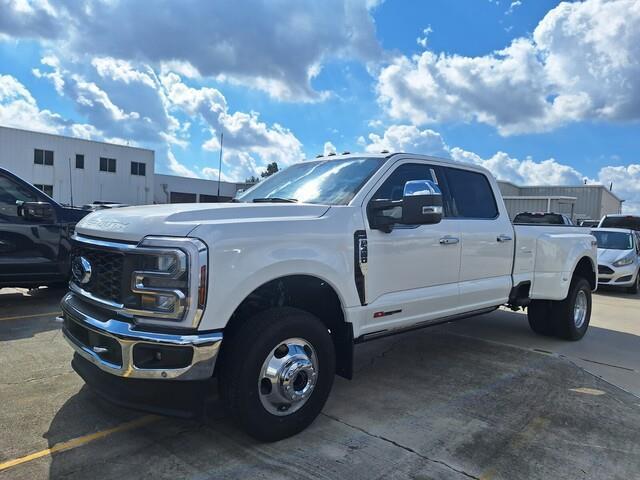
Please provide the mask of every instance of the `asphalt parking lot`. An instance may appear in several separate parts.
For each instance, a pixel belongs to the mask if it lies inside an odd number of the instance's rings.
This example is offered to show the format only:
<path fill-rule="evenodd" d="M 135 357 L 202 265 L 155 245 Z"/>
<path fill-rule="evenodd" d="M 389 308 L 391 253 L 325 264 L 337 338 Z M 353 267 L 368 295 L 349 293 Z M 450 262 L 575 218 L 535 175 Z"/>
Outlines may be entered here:
<path fill-rule="evenodd" d="M 272 444 L 260 444 L 236 430 L 222 414 L 201 423 L 141 414 L 115 407 L 94 396 L 69 366 L 71 353 L 55 320 L 62 291 L 0 290 L 0 479 L 256 478 L 574 479 L 640 479 L 640 297 L 606 291 L 595 295 L 591 329 L 582 342 L 568 343 L 536 336 L 529 329 L 523 313 L 500 310 L 487 315 L 372 342 L 357 347 L 357 375 L 352 382 L 338 378 L 323 413 L 310 428 L 296 437 Z"/>

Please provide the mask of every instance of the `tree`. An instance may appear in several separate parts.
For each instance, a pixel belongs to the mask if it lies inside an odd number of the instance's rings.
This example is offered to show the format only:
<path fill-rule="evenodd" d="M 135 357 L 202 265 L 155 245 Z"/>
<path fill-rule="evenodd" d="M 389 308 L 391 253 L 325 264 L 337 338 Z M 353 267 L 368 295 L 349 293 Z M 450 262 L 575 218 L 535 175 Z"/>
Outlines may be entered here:
<path fill-rule="evenodd" d="M 261 178 L 266 178 L 279 171 L 278 166 L 276 162 L 271 162 L 273 163 L 268 164 L 266 170 L 261 173 Z"/>
<path fill-rule="evenodd" d="M 260 177 L 255 176 L 253 175 L 245 179 L 245 183 L 257 183 L 262 179 L 259 177 L 266 178 L 279 171 L 278 167 L 277 162 L 273 162 L 268 164 L 265 171 L 261 172 Z"/>

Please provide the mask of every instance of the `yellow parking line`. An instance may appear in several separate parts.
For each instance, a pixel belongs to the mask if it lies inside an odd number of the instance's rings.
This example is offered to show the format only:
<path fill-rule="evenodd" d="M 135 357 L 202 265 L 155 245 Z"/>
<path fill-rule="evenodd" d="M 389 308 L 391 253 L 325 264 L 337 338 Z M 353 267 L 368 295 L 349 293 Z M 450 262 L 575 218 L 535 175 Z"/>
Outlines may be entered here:
<path fill-rule="evenodd" d="M 36 314 L 26 315 L 21 315 L 9 317 L 0 317 L 0 321 L 5 321 L 21 319 L 32 318 L 44 316 L 57 316 L 61 314 L 60 310 L 53 312 L 49 312 Z"/>
<path fill-rule="evenodd" d="M 26 455 L 15 459 L 0 463 L 0 471 L 50 455 L 82 446 L 91 442 L 105 437 L 114 433 L 130 430 L 150 423 L 161 417 L 152 415 L 148 415 L 116 426 L 112 428 L 90 434 L 63 442 L 58 443 L 49 448 Z"/>

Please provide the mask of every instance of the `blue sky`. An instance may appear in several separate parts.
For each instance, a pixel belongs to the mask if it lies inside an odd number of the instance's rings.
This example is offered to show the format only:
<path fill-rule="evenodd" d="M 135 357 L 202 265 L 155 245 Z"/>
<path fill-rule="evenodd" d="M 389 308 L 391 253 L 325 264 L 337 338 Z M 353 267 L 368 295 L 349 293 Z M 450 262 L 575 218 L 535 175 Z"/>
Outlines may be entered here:
<path fill-rule="evenodd" d="M 640 209 L 640 3 L 635 0 L 590 0 L 562 3 L 543 0 L 436 0 L 420 2 L 405 0 L 329 0 L 321 2 L 186 0 L 178 3 L 158 0 L 150 10 L 146 2 L 85 0 L 83 6 L 69 0 L 0 0 L 0 124 L 149 147 L 156 151 L 156 172 L 217 179 L 218 134 L 225 132 L 224 179 L 241 180 L 260 171 L 272 160 L 284 166 L 322 152 L 396 150 L 430 154 L 483 164 L 499 178 L 519 183 L 546 184 L 593 182 L 614 183 L 614 191 L 627 200 L 628 211 Z"/>

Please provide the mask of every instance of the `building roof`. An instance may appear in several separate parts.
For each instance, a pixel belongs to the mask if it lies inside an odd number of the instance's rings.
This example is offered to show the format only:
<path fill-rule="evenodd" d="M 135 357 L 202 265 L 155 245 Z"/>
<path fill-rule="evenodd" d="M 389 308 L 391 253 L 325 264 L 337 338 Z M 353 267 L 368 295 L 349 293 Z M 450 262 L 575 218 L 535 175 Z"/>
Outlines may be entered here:
<path fill-rule="evenodd" d="M 624 202 L 624 200 L 619 197 L 613 192 L 606 187 L 606 185 L 593 183 L 591 184 L 562 185 L 518 185 L 510 181 L 498 180 L 498 184 L 506 184 L 514 187 L 519 189 L 536 188 L 600 188 L 607 192 L 620 202 Z"/>

